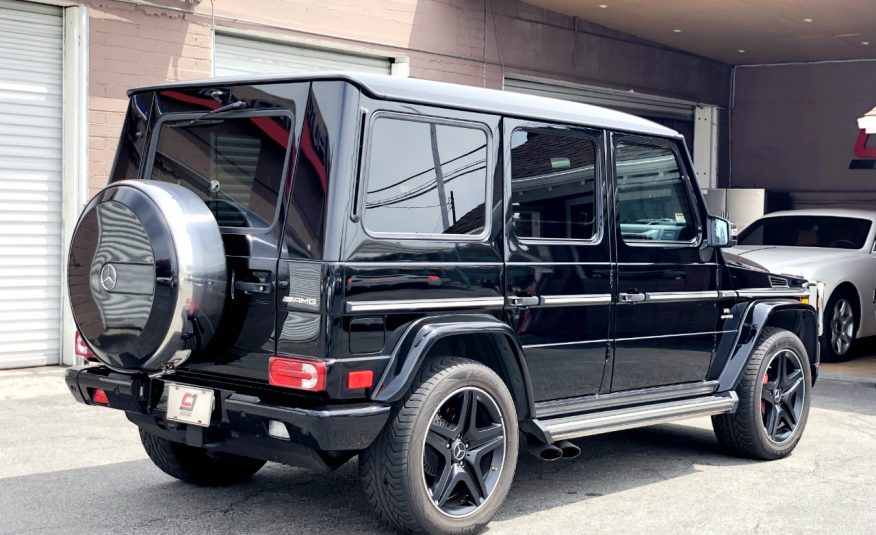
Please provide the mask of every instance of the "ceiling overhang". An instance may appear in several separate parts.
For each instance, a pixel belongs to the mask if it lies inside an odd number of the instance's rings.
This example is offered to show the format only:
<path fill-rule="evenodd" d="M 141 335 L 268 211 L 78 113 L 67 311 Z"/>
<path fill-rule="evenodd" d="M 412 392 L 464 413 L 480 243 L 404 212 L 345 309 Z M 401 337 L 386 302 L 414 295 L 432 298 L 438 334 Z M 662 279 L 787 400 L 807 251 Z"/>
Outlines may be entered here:
<path fill-rule="evenodd" d="M 667 46 L 732 64 L 765 64 L 838 60 L 876 59 L 876 2 L 872 0 L 844 0 L 840 2 L 816 0 L 661 0 L 657 3 L 653 0 L 523 0 L 530 4 L 574 17 Z"/>

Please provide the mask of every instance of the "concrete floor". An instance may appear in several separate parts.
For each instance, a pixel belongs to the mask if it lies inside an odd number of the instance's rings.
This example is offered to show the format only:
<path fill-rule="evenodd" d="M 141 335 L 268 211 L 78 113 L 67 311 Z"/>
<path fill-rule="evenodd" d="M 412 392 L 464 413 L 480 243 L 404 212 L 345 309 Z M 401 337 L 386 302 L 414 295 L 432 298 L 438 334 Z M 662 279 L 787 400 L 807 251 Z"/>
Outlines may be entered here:
<path fill-rule="evenodd" d="M 546 463 L 522 455 L 512 491 L 488 533 L 875 533 L 876 512 L 876 343 L 870 342 L 863 349 L 866 355 L 843 365 L 824 365 L 805 435 L 795 453 L 785 460 L 763 463 L 726 456 L 718 448 L 707 418 L 577 440 L 584 453 L 577 460 Z M 182 484 L 164 475 L 145 458 L 135 429 L 119 412 L 77 405 L 64 387 L 61 368 L 0 371 L 0 533 L 319 533 L 372 534 L 384 532 L 361 494 L 355 461 L 328 476 L 313 476 L 294 468 L 270 464 L 248 483 L 225 489 L 202 489 Z"/>

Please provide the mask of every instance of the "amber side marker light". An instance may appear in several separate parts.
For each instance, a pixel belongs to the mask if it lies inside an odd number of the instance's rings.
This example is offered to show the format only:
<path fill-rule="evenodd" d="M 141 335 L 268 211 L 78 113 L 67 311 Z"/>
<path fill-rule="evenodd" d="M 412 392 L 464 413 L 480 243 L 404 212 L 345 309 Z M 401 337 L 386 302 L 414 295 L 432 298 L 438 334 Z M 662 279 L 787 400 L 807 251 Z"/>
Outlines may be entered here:
<path fill-rule="evenodd" d="M 325 391 L 326 377 L 326 363 L 322 361 L 275 356 L 269 359 L 269 368 L 268 372 L 269 384 L 294 389 L 308 391 Z"/>

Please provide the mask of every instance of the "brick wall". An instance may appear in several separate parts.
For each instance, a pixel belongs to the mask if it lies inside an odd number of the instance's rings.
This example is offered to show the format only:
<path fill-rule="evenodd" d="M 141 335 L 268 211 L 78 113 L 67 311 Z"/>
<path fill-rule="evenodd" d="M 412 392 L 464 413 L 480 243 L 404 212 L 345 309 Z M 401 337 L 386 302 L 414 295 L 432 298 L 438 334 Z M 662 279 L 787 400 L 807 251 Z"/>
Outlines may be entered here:
<path fill-rule="evenodd" d="M 89 94 L 89 190 L 92 195 L 105 184 L 112 164 L 127 103 L 126 91 L 130 88 L 164 81 L 203 78 L 211 76 L 211 28 L 209 20 L 200 15 L 109 1 L 89 1 Z"/>
<path fill-rule="evenodd" d="M 729 65 L 651 44 L 634 37 L 580 21 L 515 0 L 241 0 L 202 1 L 197 7 L 184 0 L 151 0 L 148 5 L 110 0 L 85 0 L 90 7 L 90 107 L 89 111 L 90 189 L 92 193 L 104 185 L 112 163 L 126 104 L 126 89 L 166 81 L 209 77 L 211 73 L 211 30 L 214 19 L 218 27 L 252 30 L 280 37 L 303 38 L 363 47 L 410 56 L 412 76 L 501 89 L 505 73 L 630 89 L 725 106 L 729 93 Z M 161 3 L 168 8 L 150 7 Z"/>

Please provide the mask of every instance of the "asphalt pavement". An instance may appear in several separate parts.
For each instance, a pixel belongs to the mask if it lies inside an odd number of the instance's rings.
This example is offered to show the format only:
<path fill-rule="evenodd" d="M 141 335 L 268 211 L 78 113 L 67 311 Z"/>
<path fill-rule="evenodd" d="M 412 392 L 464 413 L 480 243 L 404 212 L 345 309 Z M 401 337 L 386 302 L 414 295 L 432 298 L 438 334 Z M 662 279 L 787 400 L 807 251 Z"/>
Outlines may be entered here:
<path fill-rule="evenodd" d="M 576 460 L 547 463 L 522 453 L 512 491 L 487 533 L 855 533 L 876 533 L 876 342 L 864 347 L 869 354 L 842 365 L 825 365 L 814 393 L 813 406 L 803 440 L 788 459 L 762 463 L 728 456 L 720 450 L 706 418 L 575 440 L 584 453 Z M 369 534 L 384 533 L 361 492 L 355 460 L 328 476 L 315 476 L 296 468 L 270 463 L 248 482 L 231 488 L 208 489 L 189 486 L 164 475 L 145 457 L 135 428 L 119 412 L 76 404 L 66 389 L 61 368 L 0 371 L 0 534 L 24 533 L 105 534 L 247 533 Z"/>

